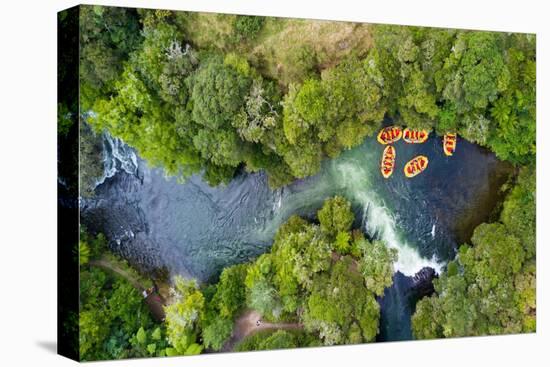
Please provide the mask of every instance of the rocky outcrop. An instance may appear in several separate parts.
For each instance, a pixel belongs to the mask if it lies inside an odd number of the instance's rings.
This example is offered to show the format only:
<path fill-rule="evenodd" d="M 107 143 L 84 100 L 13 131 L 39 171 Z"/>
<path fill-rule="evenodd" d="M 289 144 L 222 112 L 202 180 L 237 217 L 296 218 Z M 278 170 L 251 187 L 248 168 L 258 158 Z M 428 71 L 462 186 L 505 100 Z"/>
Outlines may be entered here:
<path fill-rule="evenodd" d="M 428 267 L 424 267 L 412 277 L 412 284 L 411 288 L 418 297 L 420 298 L 431 295 L 434 292 L 433 279 L 438 277 L 436 271 L 432 268 Z"/>

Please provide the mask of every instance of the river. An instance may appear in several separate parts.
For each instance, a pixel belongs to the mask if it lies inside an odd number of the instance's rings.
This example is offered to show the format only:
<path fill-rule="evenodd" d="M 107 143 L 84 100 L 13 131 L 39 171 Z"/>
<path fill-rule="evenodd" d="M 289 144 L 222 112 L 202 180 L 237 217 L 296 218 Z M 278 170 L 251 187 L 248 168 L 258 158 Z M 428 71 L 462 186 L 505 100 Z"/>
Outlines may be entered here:
<path fill-rule="evenodd" d="M 166 178 L 161 169 L 151 168 L 130 149 L 109 136 L 105 137 L 105 153 L 106 177 L 99 181 L 93 198 L 81 199 L 81 221 L 92 231 L 101 231 L 109 238 L 113 249 L 146 271 L 163 267 L 173 274 L 195 277 L 202 281 L 214 280 L 224 266 L 251 260 L 269 249 L 276 229 L 292 214 L 298 214 L 312 219 L 326 198 L 338 194 L 352 200 L 357 225 L 370 237 L 384 240 L 387 246 L 397 249 L 399 258 L 395 265 L 394 284 L 380 300 L 381 308 L 380 341 L 411 339 L 410 320 L 418 294 L 415 290 L 412 276 L 428 266 L 438 272 L 455 256 L 458 245 L 468 240 L 474 227 L 488 218 L 501 194 L 499 189 L 512 170 L 485 149 L 460 139 L 454 156 L 448 157 L 442 153 L 441 138 L 432 133 L 425 144 L 407 144 L 402 141 L 396 143 L 396 170 L 389 179 L 384 179 L 378 169 L 383 148 L 374 138 L 368 138 L 362 145 L 341 154 L 338 158 L 324 161 L 319 174 L 276 190 L 270 190 L 264 173 L 241 173 L 226 186 L 210 187 L 195 175 L 182 184 L 175 178 Z M 429 156 L 429 167 L 421 174 L 411 179 L 405 177 L 402 169 L 405 163 L 417 154 Z"/>

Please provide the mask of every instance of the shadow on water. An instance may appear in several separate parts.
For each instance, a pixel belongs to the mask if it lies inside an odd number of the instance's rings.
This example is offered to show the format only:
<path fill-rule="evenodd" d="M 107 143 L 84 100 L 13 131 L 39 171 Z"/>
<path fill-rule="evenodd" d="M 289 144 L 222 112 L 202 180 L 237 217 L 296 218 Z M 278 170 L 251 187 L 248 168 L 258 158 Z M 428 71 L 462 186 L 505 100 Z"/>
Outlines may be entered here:
<path fill-rule="evenodd" d="M 399 272 L 395 272 L 393 279 L 393 286 L 385 290 L 383 297 L 379 299 L 381 310 L 380 330 L 376 341 L 390 341 L 408 340 L 412 339 L 410 314 L 411 316 L 413 306 L 410 301 L 412 297 L 413 287 L 412 277 L 408 277 Z"/>
<path fill-rule="evenodd" d="M 417 292 L 411 289 L 414 275 L 426 266 L 439 271 L 456 254 L 457 244 L 468 240 L 474 227 L 486 219 L 499 199 L 499 188 L 507 179 L 512 169 L 481 147 L 459 140 L 455 156 L 447 157 L 442 153 L 441 139 L 432 133 L 427 143 L 415 145 L 397 141 L 395 145 L 397 153 L 396 170 L 388 180 L 383 179 L 378 169 L 383 148 L 374 138 L 367 139 L 361 146 L 345 152 L 335 159 L 325 161 L 319 174 L 277 190 L 270 190 L 264 173 L 241 174 L 225 187 L 210 187 L 195 175 L 183 184 L 172 178 L 166 178 L 161 170 L 149 168 L 140 158 L 123 159 L 131 150 L 121 150 L 114 144 L 107 159 L 134 162 L 138 166 L 127 169 L 120 163 L 120 168 L 114 175 L 110 164 L 109 176 L 96 189 L 95 197 L 81 200 L 81 221 L 92 231 L 101 231 L 109 238 L 113 249 L 147 272 L 165 266 L 171 273 L 195 277 L 202 281 L 215 278 L 223 267 L 253 259 L 268 249 L 277 228 L 294 213 L 313 219 L 325 199 L 336 194 L 343 195 L 352 200 L 357 222 L 369 237 L 382 239 L 387 246 L 397 249 L 399 258 L 395 265 L 395 282 L 381 301 L 382 308 L 380 340 L 410 339 L 410 316 Z M 407 179 L 402 172 L 404 164 L 418 154 L 427 155 L 430 161 L 427 170 L 413 179 Z"/>
<path fill-rule="evenodd" d="M 434 290 L 432 280 L 438 276 L 433 269 L 427 267 L 422 269 L 414 276 L 405 276 L 399 271 L 394 274 L 392 287 L 386 288 L 383 297 L 378 299 L 381 308 L 380 323 L 380 330 L 376 341 L 400 341 L 412 339 L 411 320 L 411 316 L 414 312 L 417 301 L 422 298 L 433 294 Z"/>

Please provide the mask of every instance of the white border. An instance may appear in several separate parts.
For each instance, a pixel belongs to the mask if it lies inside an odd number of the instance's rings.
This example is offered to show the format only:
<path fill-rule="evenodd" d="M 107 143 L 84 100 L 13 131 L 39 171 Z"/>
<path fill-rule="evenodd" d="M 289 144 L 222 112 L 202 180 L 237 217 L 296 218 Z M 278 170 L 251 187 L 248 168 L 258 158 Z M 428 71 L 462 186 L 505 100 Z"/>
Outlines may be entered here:
<path fill-rule="evenodd" d="M 73 363 L 51 352 L 56 336 L 56 89 L 56 11 L 78 4 L 74 1 L 52 0 L 33 1 L 14 0 L 2 4 L 0 15 L 1 52 L 0 57 L 0 85 L 2 92 L 0 120 L 0 154 L 2 165 L 0 184 L 0 227 L 2 298 L 0 314 L 0 364 L 6 366 L 65 366 Z M 416 342 L 390 343 L 283 351 L 212 355 L 163 359 L 151 359 L 117 362 L 101 362 L 93 365 L 155 366 L 174 365 L 199 366 L 269 366 L 348 365 L 450 366 L 487 365 L 510 366 L 536 366 L 548 361 L 549 330 L 548 319 L 548 237 L 543 231 L 547 221 L 548 185 L 548 144 L 542 144 L 542 136 L 548 136 L 548 100 L 549 38 L 547 14 L 543 1 L 500 1 L 464 0 L 451 2 L 410 0 L 394 1 L 337 0 L 332 1 L 264 0 L 121 0 L 117 1 L 88 1 L 99 4 L 279 16 L 447 27 L 537 33 L 538 179 L 538 217 L 537 276 L 538 334 Z"/>

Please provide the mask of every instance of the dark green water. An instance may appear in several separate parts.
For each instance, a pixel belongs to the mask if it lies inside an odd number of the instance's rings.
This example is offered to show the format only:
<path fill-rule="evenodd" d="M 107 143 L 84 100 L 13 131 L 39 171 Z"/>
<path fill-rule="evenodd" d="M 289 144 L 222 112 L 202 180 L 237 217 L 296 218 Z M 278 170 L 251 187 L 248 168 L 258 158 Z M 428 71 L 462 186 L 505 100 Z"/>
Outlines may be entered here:
<path fill-rule="evenodd" d="M 268 249 L 277 228 L 293 213 L 313 218 L 325 199 L 336 194 L 343 195 L 353 202 L 357 223 L 370 237 L 382 239 L 390 247 L 398 249 L 399 260 L 395 263 L 396 281 L 383 298 L 380 340 L 395 340 L 410 339 L 410 315 L 414 306 L 411 276 L 426 266 L 438 271 L 454 256 L 458 244 L 468 239 L 474 226 L 486 219 L 497 199 L 500 185 L 506 180 L 509 168 L 484 149 L 459 139 L 456 154 L 448 158 L 442 153 L 441 140 L 433 134 L 425 144 L 410 145 L 401 141 L 396 144 L 396 170 L 390 179 L 383 179 L 378 168 L 383 147 L 370 137 L 360 146 L 342 154 L 339 158 L 325 161 L 318 175 L 275 191 L 269 190 L 264 174 L 241 174 L 225 187 L 211 188 L 196 175 L 183 184 L 172 178 L 166 179 L 160 169 L 149 169 L 139 157 L 129 157 L 126 149 L 121 154 L 115 145 L 112 152 L 107 144 L 106 157 L 111 163 L 111 176 L 97 187 L 95 198 L 81 201 L 81 219 L 91 230 L 104 232 L 112 242 L 113 248 L 127 258 L 147 270 L 163 266 L 171 272 L 195 277 L 204 281 L 216 276 L 224 266 L 250 260 Z M 403 165 L 418 153 L 428 156 L 430 161 L 425 172 L 408 180 L 403 173 Z"/>

